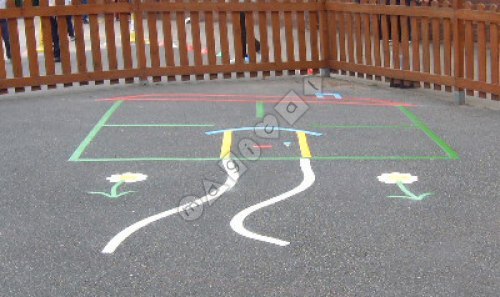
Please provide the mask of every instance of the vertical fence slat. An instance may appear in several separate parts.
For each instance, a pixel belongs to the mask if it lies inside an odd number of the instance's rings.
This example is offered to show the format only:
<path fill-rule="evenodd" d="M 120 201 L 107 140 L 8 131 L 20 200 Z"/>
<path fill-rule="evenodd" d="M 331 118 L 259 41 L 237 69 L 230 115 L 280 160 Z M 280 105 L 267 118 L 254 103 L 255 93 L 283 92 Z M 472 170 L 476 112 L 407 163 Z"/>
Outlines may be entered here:
<path fill-rule="evenodd" d="M 8 24 L 10 40 L 10 44 L 11 58 L 13 74 L 15 78 L 23 78 L 23 71 L 19 36 L 17 19 L 13 18 L 7 20 Z M 7 1 L 7 7 L 15 7 L 14 1 Z M 15 92 L 24 92 L 24 87 L 15 88 Z"/>
<path fill-rule="evenodd" d="M 433 71 L 435 75 L 441 75 L 441 48 L 440 29 L 441 31 L 440 22 L 440 18 L 432 18 L 432 32 L 433 54 Z M 436 9 L 439 9 L 439 2 L 436 0 L 434 0 L 431 6 Z M 434 90 L 441 90 L 441 85 L 434 83 Z"/>
<path fill-rule="evenodd" d="M 228 19 L 227 17 L 228 13 L 224 11 L 220 11 L 222 12 L 219 12 L 219 23 L 220 37 L 220 41 L 222 60 L 222 65 L 226 65 L 230 64 L 230 53 L 228 35 Z M 231 73 L 224 73 L 223 76 L 225 78 L 231 78 Z M 224 0 L 218 0 L 219 3 L 223 3 L 226 1 Z"/>
<path fill-rule="evenodd" d="M 108 65 L 108 69 L 111 71 L 118 69 L 117 53 L 116 44 L 116 37 L 114 25 L 114 17 L 112 13 L 109 13 L 104 16 L 106 38 L 106 42 Z M 119 83 L 119 79 L 111 79 L 109 84 L 115 84 Z M 114 3 L 114 0 L 104 0 L 107 5 Z M 79 15 L 77 18 L 79 21 L 79 25 L 81 27 L 82 19 Z M 84 43 L 82 48 L 84 53 L 85 50 Z M 79 41 L 77 36 L 77 46 Z M 86 61 L 85 66 L 86 68 Z"/>
<path fill-rule="evenodd" d="M 234 56 L 235 64 L 242 65 L 244 62 L 243 52 L 247 50 L 242 48 L 247 46 L 241 44 L 245 42 L 242 37 L 242 29 L 243 31 L 242 23 L 241 12 L 233 12 L 232 15 L 233 42 L 234 50 L 235 58 Z M 237 72 L 236 75 L 237 78 L 241 78 L 245 76 L 243 72 Z M 238 3 L 239 0 L 232 0 L 233 3 Z"/>
<path fill-rule="evenodd" d="M 147 14 L 148 33 L 149 41 L 150 62 L 152 68 L 156 68 L 160 67 L 159 43 L 158 36 L 157 22 L 158 18 L 158 13 L 155 11 L 149 11 Z M 153 82 L 157 82 L 161 81 L 161 76 L 155 76 L 152 78 Z M 146 0 L 150 3 L 155 3 L 157 0 Z"/>
<path fill-rule="evenodd" d="M 72 22 L 72 16 L 58 16 L 57 19 L 59 39 L 59 43 L 61 55 L 61 62 L 62 74 L 67 75 L 71 73 L 71 58 L 69 50 L 69 46 L 68 33 L 69 35 L 68 26 L 69 26 L 68 22 Z M 56 0 L 56 6 L 64 6 L 65 4 L 64 0 Z M 70 83 L 65 83 L 63 87 L 70 87 L 74 84 Z"/>
<path fill-rule="evenodd" d="M 261 62 L 264 63 L 268 63 L 269 61 L 269 52 L 268 33 L 268 29 L 267 12 L 265 11 L 259 11 L 259 30 L 261 46 Z M 269 77 L 270 75 L 270 71 L 264 71 L 262 75 L 264 76 L 262 77 Z"/>
<path fill-rule="evenodd" d="M 328 33 L 329 28 L 328 24 L 327 13 L 324 9 L 319 12 L 320 22 L 320 60 L 323 61 L 327 61 L 332 59 L 332 56 L 329 39 L 329 31 Z M 324 67 L 326 66 L 321 66 Z"/>
<path fill-rule="evenodd" d="M 422 38 L 423 60 L 423 72 L 428 73 L 430 73 L 431 62 L 430 53 L 430 38 L 429 33 L 430 27 L 429 22 L 429 18 L 425 17 L 422 20 Z M 430 88 L 430 84 L 427 82 L 424 83 L 424 88 Z"/>
<path fill-rule="evenodd" d="M 373 25 L 373 51 L 375 66 L 380 67 L 381 65 L 381 61 L 380 40 L 381 40 L 380 31 L 381 29 L 379 21 L 379 16 L 375 14 L 371 14 L 373 15 L 370 15 L 370 20 Z M 377 4 L 377 0 L 370 0 L 370 4 Z M 380 81 L 381 77 L 376 75 L 375 78 L 376 80 Z"/>
<path fill-rule="evenodd" d="M 465 53 L 466 67 L 466 71 L 465 75 L 468 80 L 474 80 L 475 71 L 474 70 L 474 60 L 475 56 L 473 26 L 473 21 L 465 21 Z M 474 96 L 474 89 L 467 89 L 467 95 Z M 471 4 L 466 2 L 465 9 L 471 10 Z"/>
<path fill-rule="evenodd" d="M 486 82 L 487 71 L 487 67 L 486 40 L 486 28 L 485 23 L 481 21 L 477 23 L 478 49 L 478 56 L 477 60 L 478 66 L 478 78 L 480 82 Z M 478 11 L 485 11 L 485 5 L 483 4 L 478 4 Z M 486 98 L 486 92 L 479 92 L 479 98 Z"/>
<path fill-rule="evenodd" d="M 200 16 L 198 11 L 191 11 L 190 13 L 191 25 L 191 33 L 192 35 L 194 63 L 195 66 L 201 66 L 203 65 L 203 61 L 201 51 L 202 50 L 201 45 Z M 197 81 L 198 80 L 202 80 L 204 79 L 204 75 L 202 74 L 198 74 L 195 76 Z"/>
<path fill-rule="evenodd" d="M 356 62 L 357 64 L 364 65 L 363 56 L 363 45 L 362 38 L 361 33 L 362 35 L 362 29 L 361 16 L 358 12 L 353 15 L 354 26 L 355 42 L 355 48 Z M 363 79 L 364 75 L 364 74 L 358 71 L 357 76 Z"/>
<path fill-rule="evenodd" d="M 297 11 L 297 23 L 298 45 L 298 49 L 299 61 L 303 62 L 307 61 L 307 56 L 306 35 L 305 14 L 303 11 L 299 11 L 298 13 Z M 301 69 L 299 74 L 303 75 L 307 73 L 307 69 Z"/>
<path fill-rule="evenodd" d="M 283 63 L 282 62 L 281 40 L 280 25 L 280 15 L 279 11 L 272 10 L 274 11 L 271 12 L 273 40 L 274 58 L 274 63 L 279 64 Z M 275 71 L 275 76 L 280 76 L 282 75 L 282 71 Z M 271 2 L 277 3 L 277 0 L 271 0 Z"/>
<path fill-rule="evenodd" d="M 346 28 L 345 24 L 346 18 L 346 13 L 342 12 L 338 14 L 339 34 L 339 60 L 342 62 L 346 62 L 346 32 Z M 342 69 L 340 72 L 342 75 L 346 75 L 346 71 Z"/>
<path fill-rule="evenodd" d="M 452 55 L 452 50 L 451 39 L 452 35 L 451 26 L 451 21 L 448 17 L 443 20 L 443 27 L 444 27 L 443 31 L 444 53 L 443 58 L 444 56 L 444 68 L 443 73 L 447 76 L 451 76 L 452 72 L 452 67 L 451 63 Z M 446 0 L 443 4 L 443 7 L 448 8 L 450 7 L 450 2 Z M 445 89 L 447 92 L 451 92 L 452 90 L 451 86 L 446 86 Z"/>
<path fill-rule="evenodd" d="M 34 19 L 33 17 L 24 18 L 25 26 L 25 32 L 27 51 L 29 66 L 30 76 L 35 78 L 39 77 L 39 69 L 38 54 L 36 50 L 36 39 Z M 33 7 L 31 1 L 25 1 L 24 4 L 25 8 L 29 10 Z M 32 86 L 31 89 L 33 91 L 39 90 L 42 88 L 39 86 Z"/>
<path fill-rule="evenodd" d="M 55 74 L 54 52 L 53 48 L 52 29 L 52 23 L 56 19 L 53 17 L 41 17 L 42 26 L 43 46 L 44 50 L 45 68 L 45 74 L 48 76 Z M 48 7 L 48 0 L 40 0 L 40 7 Z M 47 89 L 52 89 L 56 88 L 56 84 L 49 84 Z"/>
<path fill-rule="evenodd" d="M 189 66 L 189 60 L 187 48 L 187 39 L 185 23 L 185 13 L 181 11 L 177 11 L 176 16 L 177 32 L 178 40 L 178 44 L 180 59 L 180 66 Z M 182 75 L 180 80 L 186 81 L 190 79 L 190 75 Z M 176 0 L 175 2 L 179 3 L 183 3 L 183 0 Z"/>
<path fill-rule="evenodd" d="M 205 31 L 207 51 L 208 59 L 208 63 L 211 67 L 215 66 L 217 62 L 216 59 L 216 48 L 215 41 L 214 24 L 213 13 L 212 11 L 208 11 L 206 12 L 205 13 Z M 217 78 L 217 73 L 213 72 L 209 74 L 209 80 L 213 80 Z"/>
<path fill-rule="evenodd" d="M 401 43 L 402 65 L 402 69 L 406 70 L 410 70 L 410 55 L 409 42 L 410 38 L 409 17 L 405 16 L 400 17 L 401 33 L 400 31 L 401 39 Z M 404 2 L 400 4 L 403 6 L 405 5 Z"/>
<path fill-rule="evenodd" d="M 127 13 L 121 13 L 119 16 L 120 28 L 120 32 L 122 51 L 123 65 L 124 69 L 131 69 L 133 64 L 132 63 L 131 39 L 130 34 L 130 30 L 129 19 L 130 15 Z M 126 83 L 134 83 L 134 77 L 129 77 L 124 79 Z M 123 3 L 128 3 L 128 0 L 117 0 Z"/>
<path fill-rule="evenodd" d="M 337 31 L 337 14 L 333 11 L 328 11 L 328 34 L 330 43 L 329 47 L 329 55 L 327 56 L 329 59 L 328 61 L 332 60 L 337 62 L 338 58 L 338 54 Z M 338 69 L 331 69 L 332 72 L 336 74 L 338 73 Z"/>
<path fill-rule="evenodd" d="M 287 62 L 289 63 L 295 61 L 294 54 L 295 56 L 294 49 L 293 25 L 292 20 L 292 14 L 289 10 L 284 12 L 285 35 L 286 50 Z M 292 75 L 296 72 L 293 70 L 289 70 L 287 74 Z M 284 3 L 291 3 L 291 1 L 289 0 L 284 0 L 283 4 Z"/>
<path fill-rule="evenodd" d="M 346 14 L 345 21 L 347 25 L 347 46 L 348 62 L 354 64 L 355 62 L 355 57 L 353 29 L 353 17 L 351 13 L 347 13 L 349 14 Z M 352 72 L 349 72 L 349 75 L 354 76 L 355 72 L 350 71 Z"/>
<path fill-rule="evenodd" d="M 140 81 L 147 81 L 146 70 L 147 66 L 146 62 L 145 43 L 145 36 L 143 19 L 144 11 L 141 10 L 141 0 L 132 0 L 134 11 L 133 15 L 135 28 L 136 40 L 136 53 L 137 67 L 141 70 L 140 78 L 139 76 Z"/>
<path fill-rule="evenodd" d="M 383 49 L 383 64 L 385 68 L 390 68 L 391 62 L 391 56 L 390 45 L 389 38 L 390 40 L 389 24 L 390 20 L 389 16 L 384 14 L 381 18 L 382 37 Z M 385 81 L 388 81 L 388 77 L 385 77 Z"/>
<path fill-rule="evenodd" d="M 83 21 L 82 16 L 76 16 L 74 18 L 75 42 L 76 54 L 77 64 L 77 68 L 79 73 L 87 73 L 87 62 L 85 46 L 85 39 L 83 27 Z M 108 61 L 111 61 L 112 57 L 110 50 L 111 46 L 108 41 L 107 49 L 108 47 Z M 80 5 L 81 1 L 79 0 L 73 0 L 71 5 Z M 88 81 L 80 81 L 79 85 L 83 86 L 84 85 L 88 85 Z M 111 14 L 111 21 L 113 25 L 113 17 Z M 108 30 L 106 26 L 107 35 L 109 30 Z M 115 62 L 116 60 L 116 52 L 115 54 Z M 108 0 L 106 1 L 112 1 Z M 118 83 L 118 81 L 115 82 Z"/>
<path fill-rule="evenodd" d="M 420 25 L 421 23 L 419 18 L 417 17 L 411 17 L 411 37 L 412 43 L 411 47 L 412 55 L 412 71 L 416 72 L 420 72 L 420 40 L 421 42 L 420 33 Z M 411 5 L 412 7 L 416 7 L 416 3 L 412 1 Z M 417 83 L 420 85 L 420 82 Z"/>
<path fill-rule="evenodd" d="M 165 65 L 168 67 L 175 67 L 175 59 L 173 47 L 172 26 L 172 14 L 168 11 L 164 11 L 162 14 L 162 21 L 163 39 L 163 43 L 165 59 Z M 167 77 L 167 81 L 175 81 L 175 77 L 176 76 L 172 75 Z M 161 0 L 165 3 L 170 3 L 170 0 Z"/>
<path fill-rule="evenodd" d="M 362 15 L 364 42 L 364 56 L 365 64 L 370 66 L 374 65 L 372 63 L 372 35 L 370 23 L 370 15 L 368 14 L 364 14 Z M 368 4 L 368 0 L 362 0 L 360 4 Z M 373 76 L 368 74 L 367 73 L 366 78 L 372 80 Z"/>
<path fill-rule="evenodd" d="M 247 53 L 250 61 L 249 63 L 253 64 L 257 63 L 257 57 L 256 53 L 257 45 L 257 40 L 255 36 L 254 21 L 254 13 L 251 11 L 247 12 L 245 17 L 247 32 L 246 38 L 248 47 L 248 53 Z M 250 77 L 257 77 L 258 73 L 256 72 L 250 72 Z"/>
<path fill-rule="evenodd" d="M 102 72 L 103 69 L 102 64 L 101 52 L 100 43 L 100 36 L 98 18 L 97 14 L 89 14 L 90 32 L 91 46 L 93 65 L 93 72 Z M 105 83 L 101 80 L 95 81 L 96 86 Z M 89 0 L 89 4 L 96 4 L 96 0 Z M 128 32 L 128 27 L 127 30 Z"/>
<path fill-rule="evenodd" d="M 318 39 L 318 28 L 319 24 L 318 15 L 318 11 L 314 10 L 315 11 L 310 11 L 310 16 L 309 20 L 310 22 L 309 26 L 310 30 L 311 55 L 311 57 L 313 61 L 317 61 L 319 60 Z M 315 74 L 316 72 L 317 74 L 317 69 L 313 69 Z M 317 2 L 317 0 L 311 0 L 309 1 Z"/>
<path fill-rule="evenodd" d="M 499 36 L 498 24 L 492 23 L 490 25 L 490 44 L 491 54 L 491 83 L 499 88 L 500 76 L 500 65 Z M 492 94 L 492 100 L 500 100 L 500 94 Z M 492 5 L 490 10 L 493 12 L 497 12 L 497 5 Z"/>
<path fill-rule="evenodd" d="M 393 67 L 396 69 L 400 69 L 400 36 L 399 23 L 400 19 L 399 16 L 395 15 L 391 15 L 390 20 L 390 26 L 392 45 L 392 59 Z M 391 6 L 395 6 L 396 4 L 396 0 L 390 0 L 390 4 Z"/>
<path fill-rule="evenodd" d="M 4 49 L 2 45 L 4 41 L 3 40 L 3 39 L 2 29 L 0 25 L 0 94 L 7 94 L 9 89 L 5 86 L 3 86 L 3 82 L 7 77 L 5 58 L 4 59 L 5 56 Z"/>

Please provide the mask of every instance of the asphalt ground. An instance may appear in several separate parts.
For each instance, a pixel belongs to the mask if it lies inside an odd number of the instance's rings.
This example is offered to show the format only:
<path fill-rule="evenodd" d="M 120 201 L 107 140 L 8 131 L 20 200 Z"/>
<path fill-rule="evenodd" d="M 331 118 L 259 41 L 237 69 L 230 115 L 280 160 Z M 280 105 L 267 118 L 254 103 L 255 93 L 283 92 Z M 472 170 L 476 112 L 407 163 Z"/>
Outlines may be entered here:
<path fill-rule="evenodd" d="M 90 87 L 5 96 L 0 101 L 0 152 L 2 165 L 0 171 L 0 296 L 399 296 L 499 296 L 499 236 L 500 160 L 498 156 L 500 121 L 499 111 L 472 106 L 458 106 L 442 98 L 447 95 L 421 90 L 396 90 L 380 85 L 337 79 L 326 81 L 325 88 L 341 95 L 343 99 L 303 97 L 302 78 L 282 80 Z M 223 134 L 207 135 L 207 131 L 260 125 L 262 115 L 274 115 L 280 127 L 320 132 L 321 136 L 307 135 L 315 181 L 311 187 L 285 200 L 252 213 L 243 223 L 252 232 L 291 242 L 283 247 L 241 236 L 231 228 L 230 221 L 241 210 L 288 191 L 300 184 L 303 178 L 299 163 L 302 153 L 296 132 L 280 131 L 278 138 L 263 138 L 252 131 L 234 131 L 231 148 L 236 158 L 241 158 L 240 140 L 248 137 L 261 147 L 260 160 L 242 159 L 245 168 L 234 187 L 215 200 L 196 209 L 194 217 L 175 215 L 159 220 L 133 233 L 109 255 L 101 252 L 110 239 L 126 227 L 147 217 L 178 206 L 185 196 L 205 196 L 204 180 L 223 185 L 228 175 L 219 165 Z M 308 110 L 292 125 L 273 108 L 291 90 L 307 100 Z M 403 194 L 397 185 L 381 183 L 376 177 L 391 172 L 410 173 L 419 180 L 405 186 L 415 194 L 433 193 L 420 201 L 386 196 Z M 123 185 L 119 191 L 136 191 L 115 199 L 87 193 L 93 191 L 109 192 L 113 185 L 105 178 L 124 172 L 147 174 L 147 180 Z M 130 99 L 156 98 L 164 101 L 134 101 Z M 173 124 L 200 125 L 187 127 L 167 126 Z"/>

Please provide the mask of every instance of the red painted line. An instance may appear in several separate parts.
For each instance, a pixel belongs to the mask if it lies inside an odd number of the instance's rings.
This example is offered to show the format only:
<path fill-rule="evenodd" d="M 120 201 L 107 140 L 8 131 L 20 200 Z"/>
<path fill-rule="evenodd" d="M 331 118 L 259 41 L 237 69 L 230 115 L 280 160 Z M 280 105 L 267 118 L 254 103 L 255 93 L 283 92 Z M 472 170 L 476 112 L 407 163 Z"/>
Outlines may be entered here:
<path fill-rule="evenodd" d="M 272 145 L 253 145 L 254 148 L 267 149 L 271 149 L 272 147 Z"/>

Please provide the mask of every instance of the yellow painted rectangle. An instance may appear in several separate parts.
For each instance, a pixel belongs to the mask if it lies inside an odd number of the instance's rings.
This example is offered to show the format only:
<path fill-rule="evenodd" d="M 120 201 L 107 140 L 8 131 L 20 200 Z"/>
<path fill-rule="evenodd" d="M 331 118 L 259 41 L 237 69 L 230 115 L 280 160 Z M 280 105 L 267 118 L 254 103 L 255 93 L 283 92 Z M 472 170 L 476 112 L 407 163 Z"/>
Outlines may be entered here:
<path fill-rule="evenodd" d="M 228 159 L 230 158 L 230 154 L 232 143 L 232 131 L 225 131 L 223 135 L 223 137 L 221 149 L 220 159 Z"/>
<path fill-rule="evenodd" d="M 309 146 L 307 141 L 307 137 L 305 133 L 303 132 L 297 132 L 298 139 L 300 148 L 301 154 L 303 158 L 312 158 L 312 157 Z"/>

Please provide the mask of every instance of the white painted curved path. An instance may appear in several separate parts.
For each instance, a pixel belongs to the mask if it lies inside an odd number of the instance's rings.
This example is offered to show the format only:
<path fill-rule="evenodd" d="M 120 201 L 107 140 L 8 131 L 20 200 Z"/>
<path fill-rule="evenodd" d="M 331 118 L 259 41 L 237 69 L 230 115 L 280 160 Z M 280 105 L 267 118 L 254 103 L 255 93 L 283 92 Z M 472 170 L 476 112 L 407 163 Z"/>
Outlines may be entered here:
<path fill-rule="evenodd" d="M 227 159 L 223 160 L 224 167 L 228 175 L 225 183 L 217 189 L 217 193 L 214 195 L 207 194 L 207 195 L 194 201 L 157 214 L 144 219 L 133 224 L 123 230 L 113 237 L 107 244 L 101 252 L 107 254 L 112 254 L 121 243 L 138 230 L 156 221 L 181 212 L 194 203 L 200 205 L 206 203 L 219 197 L 227 191 L 234 187 L 239 177 L 239 172 L 231 171 L 232 165 L 230 169 L 227 164 L 234 161 Z"/>
<path fill-rule="evenodd" d="M 237 233 L 241 235 L 252 239 L 269 243 L 281 246 L 285 246 L 291 243 L 290 242 L 258 234 L 249 230 L 244 227 L 244 220 L 252 213 L 261 209 L 291 197 L 309 188 L 315 182 L 315 175 L 310 164 L 310 159 L 306 158 L 300 158 L 300 166 L 303 173 L 303 180 L 296 188 L 272 198 L 249 207 L 241 211 L 233 217 L 230 223 L 231 228 Z"/>

